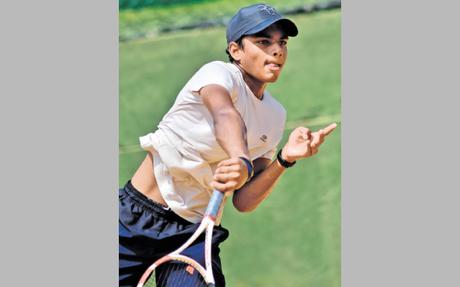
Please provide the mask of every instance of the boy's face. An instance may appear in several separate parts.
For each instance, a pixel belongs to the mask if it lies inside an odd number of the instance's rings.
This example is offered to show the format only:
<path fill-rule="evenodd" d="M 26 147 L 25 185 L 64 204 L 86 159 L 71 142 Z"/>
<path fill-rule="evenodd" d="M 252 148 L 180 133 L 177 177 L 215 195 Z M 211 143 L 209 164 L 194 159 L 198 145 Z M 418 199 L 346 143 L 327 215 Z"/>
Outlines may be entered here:
<path fill-rule="evenodd" d="M 234 58 L 247 73 L 256 79 L 263 83 L 268 83 L 275 82 L 279 76 L 287 58 L 287 44 L 288 38 L 278 26 L 275 24 L 254 35 L 243 37 L 243 47 L 237 47 Z"/>

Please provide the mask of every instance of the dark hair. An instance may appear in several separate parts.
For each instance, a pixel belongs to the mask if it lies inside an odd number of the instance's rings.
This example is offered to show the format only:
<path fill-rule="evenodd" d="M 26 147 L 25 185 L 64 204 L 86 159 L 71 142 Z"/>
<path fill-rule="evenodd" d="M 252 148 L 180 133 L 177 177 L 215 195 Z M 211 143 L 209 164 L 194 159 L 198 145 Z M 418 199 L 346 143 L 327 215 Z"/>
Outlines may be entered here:
<path fill-rule="evenodd" d="M 246 36 L 243 36 L 241 37 L 234 42 L 241 48 L 243 48 L 243 38 Z M 227 49 L 224 51 L 227 53 L 229 61 L 232 63 L 235 62 L 235 58 L 234 60 L 230 53 L 228 49 L 228 46 Z"/>

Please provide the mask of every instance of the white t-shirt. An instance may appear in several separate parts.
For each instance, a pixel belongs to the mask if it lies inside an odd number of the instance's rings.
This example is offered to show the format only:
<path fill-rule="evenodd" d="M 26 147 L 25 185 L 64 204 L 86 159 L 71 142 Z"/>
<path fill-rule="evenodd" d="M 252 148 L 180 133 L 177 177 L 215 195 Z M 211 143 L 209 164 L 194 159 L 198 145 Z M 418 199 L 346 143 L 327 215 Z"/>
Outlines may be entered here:
<path fill-rule="evenodd" d="M 245 83 L 241 72 L 234 64 L 215 61 L 205 65 L 197 71 L 180 92 L 176 99 L 175 103 L 159 124 L 157 130 L 140 138 L 141 147 L 145 150 L 152 152 L 154 161 L 154 172 L 160 191 L 166 202 L 174 212 L 191 222 L 197 223 L 202 219 L 212 191 L 210 184 L 213 178 L 213 173 L 218 163 L 229 157 L 215 139 L 213 120 L 211 114 L 203 103 L 198 91 L 206 85 L 217 84 L 225 88 L 229 93 L 236 109 L 240 114 L 247 128 L 247 137 L 249 153 L 252 160 L 262 157 L 272 159 L 276 152 L 276 148 L 282 137 L 286 118 L 286 112 L 282 105 L 266 91 L 262 100 L 258 99 Z M 222 209 L 216 222 L 220 223 Z"/>

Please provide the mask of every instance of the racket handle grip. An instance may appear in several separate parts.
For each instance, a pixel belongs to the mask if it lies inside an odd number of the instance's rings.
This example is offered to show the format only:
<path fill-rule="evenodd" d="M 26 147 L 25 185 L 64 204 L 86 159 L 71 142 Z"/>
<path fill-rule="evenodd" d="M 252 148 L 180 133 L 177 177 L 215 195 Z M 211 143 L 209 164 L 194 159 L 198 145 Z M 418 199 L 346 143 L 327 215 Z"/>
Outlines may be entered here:
<path fill-rule="evenodd" d="M 218 213 L 224 197 L 224 193 L 221 192 L 217 190 L 213 190 L 213 192 L 212 194 L 205 213 L 206 216 L 216 217 Z"/>
<path fill-rule="evenodd" d="M 209 287 L 215 287 L 215 284 L 211 283 L 210 283 L 206 286 Z"/>

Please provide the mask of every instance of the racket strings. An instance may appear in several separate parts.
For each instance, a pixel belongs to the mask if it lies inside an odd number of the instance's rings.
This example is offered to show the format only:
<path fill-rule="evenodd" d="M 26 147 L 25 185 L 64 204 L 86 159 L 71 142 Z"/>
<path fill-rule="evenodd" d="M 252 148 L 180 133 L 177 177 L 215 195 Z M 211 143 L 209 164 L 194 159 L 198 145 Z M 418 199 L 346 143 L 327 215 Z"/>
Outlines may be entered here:
<path fill-rule="evenodd" d="M 154 273 L 150 278 L 148 282 L 145 286 L 158 287 L 206 287 L 207 285 L 202 275 L 194 268 L 190 265 L 186 263 L 178 261 L 171 261 L 158 266 Z"/>

